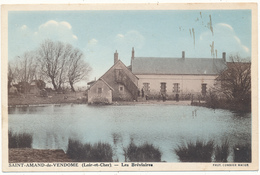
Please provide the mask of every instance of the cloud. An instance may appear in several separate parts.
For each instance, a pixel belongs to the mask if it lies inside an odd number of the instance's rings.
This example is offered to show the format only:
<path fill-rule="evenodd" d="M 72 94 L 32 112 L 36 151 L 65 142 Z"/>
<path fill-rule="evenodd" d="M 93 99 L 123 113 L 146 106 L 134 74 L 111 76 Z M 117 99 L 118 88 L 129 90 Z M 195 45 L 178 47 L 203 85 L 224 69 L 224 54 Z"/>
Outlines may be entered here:
<path fill-rule="evenodd" d="M 66 28 L 71 29 L 72 28 L 70 24 L 67 22 L 66 21 L 58 22 L 54 20 L 50 20 L 45 23 L 39 26 L 39 29 L 43 28 L 52 27 L 62 27 L 62 26 Z"/>
<path fill-rule="evenodd" d="M 247 57 L 251 55 L 250 53 L 250 49 L 242 43 L 241 39 L 237 36 L 232 26 L 228 24 L 224 23 L 219 23 L 215 25 L 214 26 L 214 35 L 213 37 L 210 31 L 205 32 L 200 35 L 200 39 L 198 44 L 204 48 L 209 49 L 209 45 L 214 41 L 214 48 L 218 53 L 225 52 L 230 55 L 231 54 L 238 54 L 243 57 Z"/>
<path fill-rule="evenodd" d="M 22 25 L 24 26 L 21 26 L 21 30 L 26 30 L 28 27 L 26 25 Z"/>
<path fill-rule="evenodd" d="M 54 20 L 50 20 L 42 24 L 38 27 L 38 30 L 34 32 L 35 37 L 37 37 L 40 39 L 49 39 L 62 41 L 71 43 L 79 39 L 78 38 L 74 33 L 73 33 L 71 24 L 65 21 L 58 22 Z"/>
<path fill-rule="evenodd" d="M 94 38 L 88 41 L 88 45 L 96 45 L 98 42 L 98 40 Z"/>
<path fill-rule="evenodd" d="M 129 46 L 131 49 L 131 47 L 142 48 L 142 46 L 143 46 L 145 42 L 145 38 L 144 37 L 141 33 L 135 30 L 132 30 L 125 33 L 126 34 L 121 34 L 121 33 L 116 35 L 115 42 L 117 46 L 122 46 L 122 45 L 126 46 L 129 50 Z"/>
<path fill-rule="evenodd" d="M 122 39 L 120 38 L 124 38 L 124 35 L 122 34 L 117 34 L 117 36 L 115 37 Z"/>
<path fill-rule="evenodd" d="M 60 22 L 53 20 L 49 20 L 44 23 L 40 24 L 36 29 L 30 28 L 31 27 L 25 24 L 18 26 L 16 26 L 15 33 L 10 37 L 9 38 L 9 42 L 12 43 L 9 48 L 9 59 L 13 59 L 15 56 L 23 54 L 25 51 L 29 51 L 37 48 L 42 41 L 48 39 L 50 39 L 54 41 L 60 41 L 72 44 L 72 45 L 76 45 L 78 40 L 77 34 L 73 33 L 72 27 L 70 23 L 66 21 L 62 21 Z"/>
<path fill-rule="evenodd" d="M 77 40 L 79 38 L 75 35 L 72 36 L 72 37 Z"/>
<path fill-rule="evenodd" d="M 230 24 L 222 23 L 218 23 L 216 26 L 224 27 L 230 29 L 232 32 L 233 30 L 232 26 L 228 25 Z"/>
<path fill-rule="evenodd" d="M 249 48 L 243 45 L 244 46 L 242 46 L 245 52 L 249 53 Z"/>
<path fill-rule="evenodd" d="M 72 28 L 70 24 L 68 22 L 64 21 L 60 22 L 60 26 L 61 25 L 65 26 L 70 29 Z"/>

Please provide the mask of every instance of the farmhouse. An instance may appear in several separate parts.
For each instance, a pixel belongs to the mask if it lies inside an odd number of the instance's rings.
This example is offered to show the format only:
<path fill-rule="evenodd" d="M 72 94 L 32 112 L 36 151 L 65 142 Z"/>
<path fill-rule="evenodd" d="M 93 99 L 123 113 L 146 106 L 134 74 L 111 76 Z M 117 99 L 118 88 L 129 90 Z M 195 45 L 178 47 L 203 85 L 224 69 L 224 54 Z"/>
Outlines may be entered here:
<path fill-rule="evenodd" d="M 107 98 L 109 104 L 113 101 L 128 101 L 137 100 L 138 92 L 138 78 L 126 67 L 122 61 L 118 59 L 118 55 L 117 50 L 114 54 L 114 65 L 99 79 L 89 87 L 88 92 L 88 103 L 93 103 L 97 102 L 96 99 L 102 98 L 100 99 Z"/>
<path fill-rule="evenodd" d="M 216 78 L 217 78 L 220 72 L 226 69 L 226 53 L 223 54 L 221 59 L 205 58 L 185 58 L 185 52 L 182 52 L 182 57 L 176 58 L 152 57 L 135 57 L 135 52 L 132 48 L 131 65 L 126 67 L 122 61 L 118 59 L 118 55 L 117 50 L 114 54 L 114 64 L 101 78 L 94 82 L 92 82 L 88 90 L 88 103 L 94 103 L 96 99 L 106 98 L 108 103 L 112 103 L 112 101 L 119 101 L 123 100 L 126 101 L 139 100 L 143 97 L 153 99 L 157 99 L 163 96 L 169 99 L 179 100 L 180 99 L 190 99 L 196 96 L 205 96 L 210 88 L 215 86 L 217 82 Z"/>

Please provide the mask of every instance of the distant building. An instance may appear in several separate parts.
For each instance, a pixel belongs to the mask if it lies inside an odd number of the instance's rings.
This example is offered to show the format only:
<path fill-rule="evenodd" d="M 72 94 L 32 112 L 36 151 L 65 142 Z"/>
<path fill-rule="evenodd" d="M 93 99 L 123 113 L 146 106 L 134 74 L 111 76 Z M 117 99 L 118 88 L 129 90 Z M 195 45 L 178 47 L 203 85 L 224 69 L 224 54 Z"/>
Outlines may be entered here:
<path fill-rule="evenodd" d="M 29 91 L 31 94 L 40 95 L 40 91 L 41 91 L 38 87 L 36 81 L 32 81 L 32 83 L 30 85 L 30 91 Z"/>
<path fill-rule="evenodd" d="M 221 59 L 205 58 L 185 58 L 185 52 L 182 52 L 182 57 L 178 58 L 150 57 L 135 57 L 135 53 L 134 48 L 132 49 L 131 64 L 128 68 L 118 59 L 118 53 L 115 51 L 114 58 L 114 65 L 99 79 L 95 82 L 91 82 L 88 91 L 88 102 L 93 103 L 93 97 L 102 96 L 106 96 L 109 102 L 120 100 L 137 100 L 138 96 L 142 96 L 152 98 L 160 98 L 163 96 L 169 99 L 191 99 L 191 96 L 205 96 L 210 88 L 215 86 L 217 82 L 216 79 L 220 73 L 222 71 L 226 69 L 226 53 L 223 54 Z"/>

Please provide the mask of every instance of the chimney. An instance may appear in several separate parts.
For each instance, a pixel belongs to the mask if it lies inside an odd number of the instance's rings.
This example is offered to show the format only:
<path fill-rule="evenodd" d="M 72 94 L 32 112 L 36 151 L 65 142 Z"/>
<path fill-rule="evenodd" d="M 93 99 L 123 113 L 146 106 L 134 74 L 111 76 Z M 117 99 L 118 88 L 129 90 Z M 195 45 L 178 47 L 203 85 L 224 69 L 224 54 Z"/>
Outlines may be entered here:
<path fill-rule="evenodd" d="M 118 54 L 116 49 L 116 52 L 114 54 L 114 65 L 118 60 Z"/>
<path fill-rule="evenodd" d="M 185 51 L 182 51 L 182 59 L 185 59 Z"/>
<path fill-rule="evenodd" d="M 224 61 L 225 63 L 226 61 L 226 52 L 223 52 L 222 54 L 222 58 Z"/>
<path fill-rule="evenodd" d="M 134 54 L 135 50 L 134 52 L 134 47 L 132 47 L 132 50 L 131 63 L 132 66 L 132 63 L 134 59 Z"/>
<path fill-rule="evenodd" d="M 134 58 L 134 54 L 135 50 L 134 52 L 134 47 L 132 47 L 132 55 L 131 59 L 133 60 Z"/>

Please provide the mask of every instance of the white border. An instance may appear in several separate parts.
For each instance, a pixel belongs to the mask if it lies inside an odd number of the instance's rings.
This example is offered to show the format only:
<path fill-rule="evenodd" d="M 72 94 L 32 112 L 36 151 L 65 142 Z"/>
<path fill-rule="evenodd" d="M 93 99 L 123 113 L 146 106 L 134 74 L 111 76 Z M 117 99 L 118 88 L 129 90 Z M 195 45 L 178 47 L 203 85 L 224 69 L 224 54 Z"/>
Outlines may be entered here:
<path fill-rule="evenodd" d="M 242 0 L 235 0 L 237 1 L 231 0 L 195 0 L 185 0 L 181 1 L 171 0 L 173 1 L 167 0 L 132 0 L 134 1 L 126 0 L 111 0 L 107 1 L 103 0 L 73 0 L 75 1 L 69 0 L 29 0 L 25 1 L 19 0 L 1 0 L 0 5 L 5 4 L 60 4 L 58 3 L 67 4 L 79 4 L 91 3 L 95 4 L 104 3 L 154 3 L 173 3 L 171 2 L 178 3 L 211 3 L 244 2 L 254 2 L 258 3 L 258 11 L 260 5 L 259 6 L 258 0 L 253 0 L 248 1 Z M 239 171 L 231 172 L 227 171 L 217 172 L 207 172 L 203 171 L 195 172 L 149 172 L 149 174 L 169 174 L 175 173 L 182 174 L 203 174 L 207 175 L 226 174 L 238 175 L 253 174 L 251 175 L 260 173 L 259 169 L 258 171 Z M 104 172 L 101 174 L 132 174 L 134 173 L 132 172 Z M 100 172 L 90 172 L 86 173 L 82 172 L 78 172 L 74 174 L 100 174 Z M 47 173 L 49 174 L 72 174 L 71 172 L 69 173 L 64 172 L 62 173 Z M 133 174 L 148 174 L 147 172 L 136 172 Z M 258 26 L 260 26 L 259 17 L 259 11 L 258 14 Z M 258 98 L 258 110 L 260 106 L 259 101 L 259 95 Z M 2 145 L 2 138 L 0 141 L 0 148 Z M 0 167 L 2 171 L 2 157 Z M 8 175 L 18 174 L 16 173 L 8 173 Z M 2 155 L 2 149 L 0 149 L 0 155 Z M 2 128 L 0 131 L 0 135 L 2 135 Z M 2 127 L 2 120 L 0 120 L 0 123 Z M 36 173 L 38 174 L 46 174 L 46 173 Z M 260 47 L 258 43 L 258 49 L 258 51 Z M 4 174 L 1 170 L 0 174 Z M 259 44 L 259 35 L 258 36 L 258 42 Z M 258 71 L 258 78 L 260 74 Z M 258 84 L 258 91 L 259 89 L 259 82 Z M 24 174 L 30 174 L 28 173 L 21 173 Z M 258 120 L 258 126 L 260 122 Z M 1 54 L 1 49 L 0 51 L 0 56 Z M 1 71 L 1 66 L 0 68 L 0 73 Z M 0 28 L 0 32 L 1 34 L 1 30 Z M 1 103 L 1 99 L 0 97 L 0 101 Z M 0 106 L 0 110 L 1 112 L 1 108 Z M 259 126 L 258 129 L 260 132 L 259 128 Z M 259 62 L 258 65 L 259 67 Z"/>

